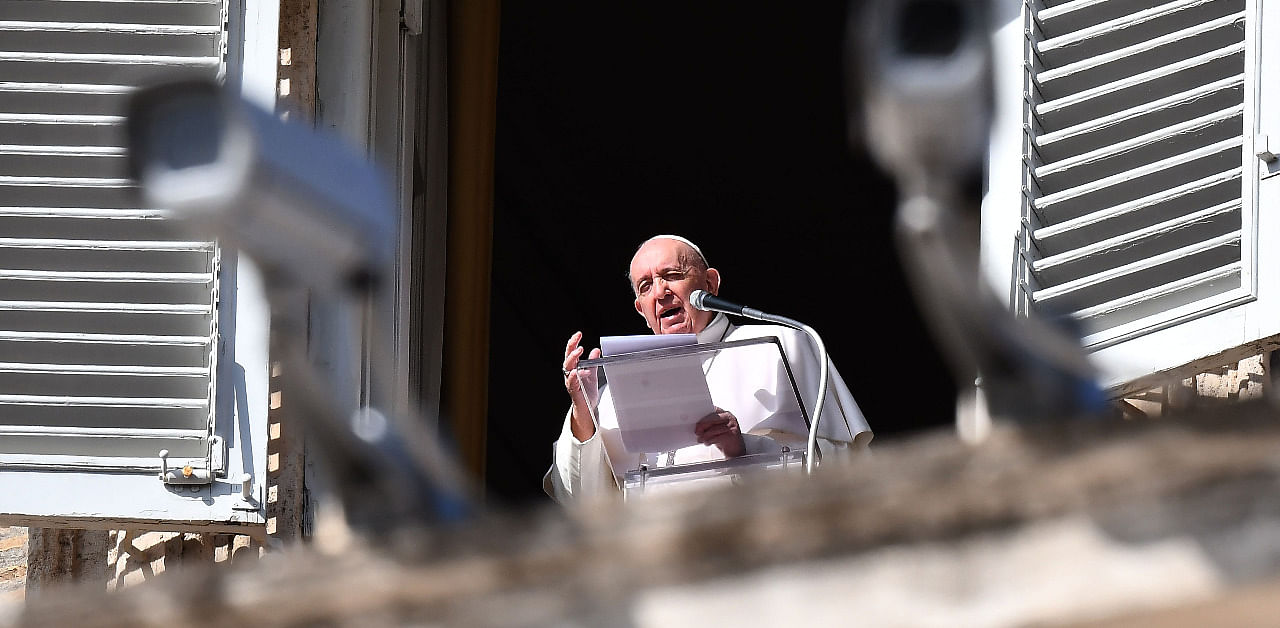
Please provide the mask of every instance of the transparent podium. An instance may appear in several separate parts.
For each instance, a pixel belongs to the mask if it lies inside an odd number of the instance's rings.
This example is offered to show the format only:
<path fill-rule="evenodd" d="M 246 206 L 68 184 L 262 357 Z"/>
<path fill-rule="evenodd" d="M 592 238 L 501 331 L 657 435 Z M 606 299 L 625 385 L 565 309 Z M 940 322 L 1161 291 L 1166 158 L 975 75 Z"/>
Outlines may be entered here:
<path fill-rule="evenodd" d="M 578 369 L 602 367 L 602 381 L 609 394 L 603 395 L 598 410 L 600 416 L 610 412 L 617 420 L 617 435 L 627 461 L 622 487 L 626 500 L 670 490 L 695 489 L 746 482 L 762 473 L 805 472 L 805 441 L 811 421 L 784 350 L 776 336 L 756 338 L 655 349 L 580 361 Z M 728 460 L 714 447 L 697 445 L 693 426 L 714 407 L 726 410 L 736 416 L 749 453 Z M 705 390 L 694 378 L 706 380 Z M 609 431 L 614 426 L 602 424 L 602 429 Z"/>

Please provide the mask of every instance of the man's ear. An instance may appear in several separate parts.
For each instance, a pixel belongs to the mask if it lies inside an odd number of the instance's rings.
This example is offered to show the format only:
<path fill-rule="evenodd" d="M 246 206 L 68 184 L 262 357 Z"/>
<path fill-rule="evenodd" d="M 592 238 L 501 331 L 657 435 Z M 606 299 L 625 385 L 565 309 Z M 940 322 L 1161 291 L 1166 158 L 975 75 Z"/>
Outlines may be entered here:
<path fill-rule="evenodd" d="M 706 272 L 708 292 L 717 297 L 720 285 L 720 275 L 717 269 L 709 268 Z"/>
<path fill-rule="evenodd" d="M 643 313 L 641 302 L 639 296 L 634 301 L 634 306 L 637 313 L 644 317 L 644 311 Z"/>

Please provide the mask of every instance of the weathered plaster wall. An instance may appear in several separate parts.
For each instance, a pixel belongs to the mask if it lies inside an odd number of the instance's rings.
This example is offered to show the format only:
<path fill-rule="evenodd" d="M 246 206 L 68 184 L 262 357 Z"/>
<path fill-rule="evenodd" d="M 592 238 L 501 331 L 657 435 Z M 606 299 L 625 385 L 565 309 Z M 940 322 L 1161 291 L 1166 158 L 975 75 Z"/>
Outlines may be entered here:
<path fill-rule="evenodd" d="M 0 527 L 0 605 L 12 602 L 17 602 L 23 599 L 25 588 L 25 579 L 27 568 L 27 529 L 23 527 Z"/>

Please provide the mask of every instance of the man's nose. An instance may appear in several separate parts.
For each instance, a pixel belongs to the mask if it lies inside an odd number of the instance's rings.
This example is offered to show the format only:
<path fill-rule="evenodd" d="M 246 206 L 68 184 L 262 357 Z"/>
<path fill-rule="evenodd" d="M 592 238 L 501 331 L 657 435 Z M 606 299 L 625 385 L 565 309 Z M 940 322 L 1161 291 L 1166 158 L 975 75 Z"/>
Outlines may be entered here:
<path fill-rule="evenodd" d="M 667 294 L 670 290 L 668 282 L 664 279 L 659 277 L 655 279 L 655 283 L 654 285 L 657 297 L 661 298 Z"/>

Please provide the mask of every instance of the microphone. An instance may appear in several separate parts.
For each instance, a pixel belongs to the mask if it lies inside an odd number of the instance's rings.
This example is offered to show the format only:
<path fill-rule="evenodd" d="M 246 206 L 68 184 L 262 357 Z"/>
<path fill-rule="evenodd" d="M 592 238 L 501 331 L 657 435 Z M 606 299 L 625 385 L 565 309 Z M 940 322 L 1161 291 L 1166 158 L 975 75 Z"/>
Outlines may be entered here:
<path fill-rule="evenodd" d="M 703 311 L 720 312 L 742 316 L 759 320 L 765 320 L 765 313 L 757 309 L 733 303 L 700 289 L 692 292 L 689 298 L 690 303 L 696 308 Z"/>
<path fill-rule="evenodd" d="M 815 347 L 820 361 L 820 379 L 806 446 L 805 469 L 807 473 L 813 473 L 818 452 L 816 440 L 825 400 L 829 373 L 829 360 L 825 345 L 816 331 L 811 327 L 796 320 L 733 303 L 699 289 L 690 293 L 689 302 L 698 310 L 728 313 L 786 326 L 799 330 L 808 335 Z"/>

